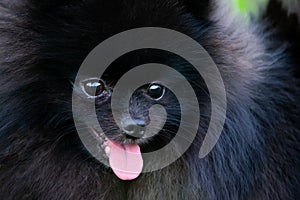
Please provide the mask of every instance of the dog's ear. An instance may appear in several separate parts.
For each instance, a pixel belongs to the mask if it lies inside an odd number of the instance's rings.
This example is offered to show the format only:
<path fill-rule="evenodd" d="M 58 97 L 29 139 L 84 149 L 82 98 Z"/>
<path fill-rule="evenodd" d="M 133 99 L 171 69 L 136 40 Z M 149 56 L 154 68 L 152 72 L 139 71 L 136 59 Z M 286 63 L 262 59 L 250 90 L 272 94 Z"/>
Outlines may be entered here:
<path fill-rule="evenodd" d="M 271 28 L 275 30 L 273 36 L 280 41 L 284 41 L 289 43 L 288 52 L 289 50 L 292 60 L 292 61 L 295 66 L 295 73 L 297 78 L 300 78 L 300 67 L 299 69 L 300 61 L 300 1 L 296 0 L 270 0 L 268 5 L 260 20 L 271 22 L 270 23 Z"/>
<path fill-rule="evenodd" d="M 179 0 L 180 3 L 184 5 L 183 6 L 195 16 L 200 19 L 202 19 L 208 16 L 209 9 L 210 3 L 212 1 L 208 0 Z"/>

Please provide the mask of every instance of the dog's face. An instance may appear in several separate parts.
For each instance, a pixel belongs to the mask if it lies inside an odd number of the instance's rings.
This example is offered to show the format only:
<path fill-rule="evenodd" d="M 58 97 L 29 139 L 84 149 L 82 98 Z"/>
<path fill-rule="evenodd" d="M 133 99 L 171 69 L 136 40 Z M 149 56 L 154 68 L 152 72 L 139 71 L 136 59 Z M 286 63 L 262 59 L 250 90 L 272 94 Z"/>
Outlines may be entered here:
<path fill-rule="evenodd" d="M 158 1 L 147 2 L 143 1 L 103 1 L 90 0 L 86 1 L 69 1 L 48 3 L 38 2 L 26 5 L 28 12 L 26 23 L 28 23 L 30 32 L 34 38 L 33 47 L 33 65 L 26 69 L 34 78 L 24 91 L 28 91 L 28 96 L 35 95 L 39 106 L 30 114 L 37 120 L 31 120 L 33 127 L 40 126 L 41 130 L 52 133 L 50 137 L 61 137 L 72 132 L 71 141 L 78 140 L 77 132 L 74 126 L 72 111 L 72 94 L 75 94 L 76 108 L 84 112 L 91 103 L 95 104 L 98 121 L 103 131 L 98 130 L 90 121 L 91 116 L 87 113 L 80 127 L 96 140 L 99 153 L 98 159 L 105 163 L 116 163 L 112 159 L 122 160 L 119 153 L 114 153 L 119 146 L 124 148 L 123 154 L 130 150 L 139 155 L 134 158 L 136 163 L 141 162 L 140 153 L 145 152 L 150 152 L 158 149 L 169 143 L 176 133 L 180 122 L 180 105 L 174 94 L 159 81 L 176 81 L 177 77 L 171 77 L 161 75 L 161 79 L 152 81 L 139 87 L 133 94 L 129 102 L 122 102 L 122 98 L 119 103 L 129 103 L 130 119 L 121 112 L 117 116 L 113 116 L 111 108 L 111 101 L 115 85 L 124 74 L 134 67 L 147 63 L 159 63 L 171 66 L 186 76 L 187 80 L 194 83 L 195 89 L 201 91 L 197 95 L 202 101 L 204 107 L 210 107 L 206 103 L 205 87 L 201 82 L 201 77 L 191 75 L 195 72 L 187 70 L 189 66 L 188 62 L 169 52 L 151 49 L 145 49 L 132 52 L 122 56 L 113 62 L 107 69 L 102 77 L 88 76 L 79 77 L 79 83 L 74 85 L 74 80 L 81 63 L 92 49 L 109 37 L 126 30 L 143 27 L 161 27 L 179 31 L 199 40 L 198 34 L 207 30 L 199 30 L 195 36 L 192 25 L 198 26 L 202 23 L 200 18 L 189 12 L 190 6 L 184 2 Z M 149 117 L 149 109 L 155 104 L 160 104 L 165 108 L 168 119 L 164 120 L 164 113 L 153 113 L 152 118 Z M 120 118 L 121 127 L 116 124 L 114 117 Z M 130 177 L 125 177 L 116 172 L 121 179 L 133 179 Z M 47 109 L 42 115 L 39 111 Z M 147 127 L 150 123 L 154 124 L 151 128 Z M 78 146 L 83 146 L 79 140 Z M 28 110 L 32 109 L 29 105 Z"/>

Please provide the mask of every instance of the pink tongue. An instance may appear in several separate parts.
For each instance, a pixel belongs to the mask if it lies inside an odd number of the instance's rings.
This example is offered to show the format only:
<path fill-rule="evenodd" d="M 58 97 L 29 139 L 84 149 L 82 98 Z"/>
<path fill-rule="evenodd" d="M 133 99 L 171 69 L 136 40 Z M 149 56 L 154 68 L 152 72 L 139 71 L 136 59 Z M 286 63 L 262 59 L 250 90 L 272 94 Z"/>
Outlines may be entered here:
<path fill-rule="evenodd" d="M 138 177 L 142 171 L 143 165 L 143 160 L 141 155 L 140 148 L 139 146 L 135 144 L 125 145 L 123 146 L 108 139 L 107 144 L 110 148 L 109 162 L 112 169 L 116 176 L 123 180 L 132 180 Z"/>

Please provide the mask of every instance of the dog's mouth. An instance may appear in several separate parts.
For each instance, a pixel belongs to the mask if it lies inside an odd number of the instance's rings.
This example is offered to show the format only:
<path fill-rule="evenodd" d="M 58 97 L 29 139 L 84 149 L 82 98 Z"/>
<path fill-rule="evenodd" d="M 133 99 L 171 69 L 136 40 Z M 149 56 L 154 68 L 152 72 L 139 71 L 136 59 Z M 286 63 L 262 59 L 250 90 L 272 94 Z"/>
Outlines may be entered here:
<path fill-rule="evenodd" d="M 98 141 L 98 148 L 100 152 L 106 160 L 108 160 L 109 165 L 112 169 L 115 175 L 122 180 L 132 180 L 136 178 L 141 174 L 143 167 L 143 160 L 139 144 L 121 144 L 110 139 L 106 137 L 104 133 L 99 133 L 93 129 L 92 132 L 96 137 Z"/>

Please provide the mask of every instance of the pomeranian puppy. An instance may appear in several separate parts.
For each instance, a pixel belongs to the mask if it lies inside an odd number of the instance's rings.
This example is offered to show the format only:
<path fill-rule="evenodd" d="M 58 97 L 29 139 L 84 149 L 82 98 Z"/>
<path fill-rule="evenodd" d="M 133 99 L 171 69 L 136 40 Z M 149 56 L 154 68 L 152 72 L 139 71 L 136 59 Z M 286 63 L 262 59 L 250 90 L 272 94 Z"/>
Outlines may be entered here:
<path fill-rule="evenodd" d="M 300 178 L 300 133 L 299 129 L 300 113 L 299 84 L 300 32 L 297 17 L 284 10 L 279 2 L 271 2 L 266 12 L 259 21 L 246 24 L 234 13 L 228 2 L 200 0 L 51 0 L 1 0 L 0 5 L 0 199 L 7 199 L 171 199 L 295 199 L 299 198 Z M 86 56 L 99 44 L 108 38 L 124 31 L 143 27 L 161 27 L 181 32 L 201 44 L 214 60 L 223 79 L 227 98 L 226 120 L 222 133 L 215 147 L 205 158 L 199 158 L 199 150 L 203 142 L 210 121 L 211 107 L 209 92 L 204 80 L 186 60 L 170 52 L 157 49 L 142 49 L 127 53 L 114 61 L 101 77 L 79 77 L 79 85 L 74 83 L 77 73 Z M 168 65 L 184 75 L 194 89 L 201 112 L 198 132 L 191 145 L 179 159 L 162 169 L 142 174 L 143 153 L 155 151 L 167 145 L 176 135 L 181 119 L 181 104 L 172 91 L 155 81 L 139 87 L 130 98 L 130 114 L 136 124 L 125 124 L 123 130 L 119 129 L 112 115 L 111 101 L 114 88 L 121 77 L 132 68 L 147 63 L 158 63 Z M 78 105 L 84 105 L 93 100 L 98 120 L 105 134 L 96 131 L 91 123 L 82 124 L 82 128 L 99 139 L 99 157 L 95 158 L 86 148 L 75 127 L 72 106 L 72 95 L 77 96 Z M 153 131 L 158 133 L 145 140 L 142 135 L 152 119 L 163 129 Z M 149 108 L 158 103 L 165 108 L 167 115 L 165 122 L 160 113 L 153 113 L 149 118 Z M 137 172 L 134 176 L 119 171 L 108 165 L 113 165 L 122 169 L 123 162 L 134 164 L 130 167 Z M 162 74 L 162 80 L 172 79 Z M 128 151 L 134 152 L 136 156 L 130 157 Z M 183 103 L 190 101 L 187 96 Z M 119 147 L 122 153 L 116 152 Z"/>

